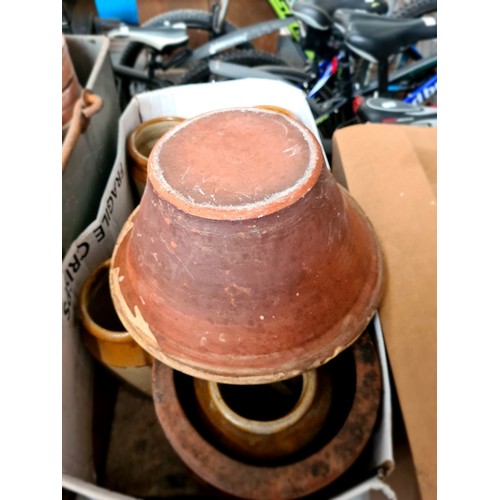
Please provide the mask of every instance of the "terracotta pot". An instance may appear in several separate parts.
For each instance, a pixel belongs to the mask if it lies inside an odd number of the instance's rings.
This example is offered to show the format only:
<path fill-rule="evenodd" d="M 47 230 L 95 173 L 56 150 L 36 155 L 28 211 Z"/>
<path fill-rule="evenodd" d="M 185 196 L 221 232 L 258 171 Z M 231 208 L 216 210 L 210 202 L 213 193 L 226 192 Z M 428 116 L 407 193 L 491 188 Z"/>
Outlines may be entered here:
<path fill-rule="evenodd" d="M 185 120 L 178 117 L 158 117 L 142 123 L 135 128 L 129 136 L 127 142 L 127 151 L 129 158 L 129 168 L 139 199 L 143 194 L 147 178 L 147 168 L 148 158 L 152 150 L 158 139 L 174 126 Z"/>
<path fill-rule="evenodd" d="M 108 259 L 89 274 L 83 285 L 79 299 L 79 308 L 81 323 L 81 331 L 83 343 L 94 357 L 122 379 L 144 392 L 151 395 L 151 369 L 152 357 L 140 347 L 123 327 L 114 309 L 109 290 L 109 272 L 110 260 Z"/>
<path fill-rule="evenodd" d="M 257 384 L 290 378 L 324 364 L 354 342 L 362 332 L 375 312 L 382 290 L 382 255 L 372 226 L 351 196 L 337 184 L 324 162 L 321 147 L 313 135 L 303 124 L 280 113 L 254 108 L 239 108 L 203 114 L 178 125 L 159 140 L 149 158 L 147 185 L 141 202 L 122 229 L 114 249 L 110 274 L 111 292 L 116 309 L 124 325 L 138 343 L 158 360 L 194 377 L 232 384 Z"/>
<path fill-rule="evenodd" d="M 63 139 L 69 127 L 73 112 L 73 108 L 75 103 L 79 97 L 81 92 L 81 87 L 78 81 L 75 71 L 64 36 L 62 38 L 62 121 Z"/>
<path fill-rule="evenodd" d="M 351 386 L 351 391 L 341 399 L 340 392 L 333 395 L 329 418 L 320 429 L 322 434 L 313 447 L 299 457 L 280 464 L 252 463 L 231 455 L 211 440 L 196 416 L 198 410 L 190 402 L 192 398 L 189 391 L 188 377 L 157 361 L 153 364 L 153 398 L 157 415 L 166 437 L 179 456 L 193 472 L 197 476 L 217 490 L 233 497 L 255 499 L 283 499 L 302 498 L 329 486 L 352 466 L 366 446 L 371 436 L 377 419 L 381 394 L 381 375 L 378 357 L 368 332 L 338 358 L 325 365 L 321 370 L 331 370 L 332 378 L 336 372 L 336 380 L 343 382 L 337 385 Z M 335 418 L 342 409 L 341 418 Z"/>
<path fill-rule="evenodd" d="M 331 400 L 331 382 L 325 371 L 312 370 L 290 380 L 255 386 L 230 386 L 200 379 L 194 379 L 194 389 L 203 417 L 209 425 L 211 433 L 221 449 L 226 449 L 243 458 L 270 461 L 284 458 L 295 454 L 311 443 L 320 431 L 329 412 Z"/>

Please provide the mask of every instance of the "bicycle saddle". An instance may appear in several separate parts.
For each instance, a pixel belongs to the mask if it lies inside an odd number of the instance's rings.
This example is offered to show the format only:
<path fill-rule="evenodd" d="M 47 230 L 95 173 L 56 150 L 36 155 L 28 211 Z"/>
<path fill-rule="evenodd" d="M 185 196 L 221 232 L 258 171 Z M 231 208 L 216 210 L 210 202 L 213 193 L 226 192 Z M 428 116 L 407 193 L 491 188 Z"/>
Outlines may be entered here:
<path fill-rule="evenodd" d="M 422 106 L 417 106 L 399 101 L 394 99 L 384 98 L 368 98 L 360 104 L 356 113 L 362 122 L 377 123 L 409 124 L 413 125 L 430 126 L 436 126 L 437 122 L 437 108 Z"/>
<path fill-rule="evenodd" d="M 344 34 L 352 21 L 358 21 L 366 19 L 369 20 L 374 18 L 374 17 L 378 18 L 379 17 L 372 14 L 358 10 L 341 8 L 335 11 L 333 16 L 333 20 L 334 26 L 338 29 Z"/>
<path fill-rule="evenodd" d="M 377 62 L 385 60 L 391 55 L 399 52 L 402 48 L 422 40 L 435 39 L 437 35 L 437 21 L 432 17 L 424 17 L 417 19 L 406 19 L 390 18 L 366 14 L 363 18 L 353 19 L 349 22 L 345 37 L 346 44 L 355 52 L 362 57 L 372 62 Z"/>
<path fill-rule="evenodd" d="M 174 26 L 157 27 L 153 28 L 121 26 L 108 32 L 108 37 L 116 39 L 125 38 L 132 42 L 138 42 L 161 52 L 168 48 L 176 47 L 185 43 L 189 40 L 186 24 L 178 24 Z"/>
<path fill-rule="evenodd" d="M 334 13 L 339 9 L 349 9 L 373 13 L 374 14 L 385 14 L 388 10 L 388 4 L 383 0 L 297 0 L 293 5 L 291 9 L 292 13 L 299 19 L 309 26 L 321 30 L 327 30 L 332 26 Z"/>

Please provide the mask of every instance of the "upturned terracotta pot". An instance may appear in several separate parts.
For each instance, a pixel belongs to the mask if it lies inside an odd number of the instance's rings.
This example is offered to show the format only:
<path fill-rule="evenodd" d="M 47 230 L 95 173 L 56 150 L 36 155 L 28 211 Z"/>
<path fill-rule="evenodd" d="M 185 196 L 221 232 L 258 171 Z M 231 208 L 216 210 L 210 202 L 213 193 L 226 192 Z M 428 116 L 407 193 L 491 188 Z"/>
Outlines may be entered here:
<path fill-rule="evenodd" d="M 127 139 L 127 151 L 129 159 L 129 168 L 139 199 L 143 194 L 147 178 L 147 168 L 148 158 L 152 150 L 158 139 L 174 126 L 185 120 L 183 118 L 175 117 L 158 117 L 139 124 L 132 132 Z"/>
<path fill-rule="evenodd" d="M 81 87 L 77 78 L 71 57 L 64 36 L 62 36 L 62 131 L 63 139 L 69 127 L 73 112 L 73 108 L 75 103 L 79 97 L 81 92 Z"/>
<path fill-rule="evenodd" d="M 222 450 L 226 449 L 243 459 L 269 462 L 295 455 L 315 439 L 326 420 L 331 405 L 331 381 L 327 373 L 320 369 L 307 372 L 290 380 L 254 386 L 228 385 L 194 378 L 194 391 L 200 407 L 200 412 L 210 429 L 211 434 Z"/>
<path fill-rule="evenodd" d="M 79 299 L 79 309 L 81 324 L 81 332 L 83 343 L 94 357 L 119 377 L 131 385 L 151 396 L 151 369 L 152 357 L 140 347 L 123 327 L 114 309 L 109 290 L 109 273 L 110 259 L 102 263 L 89 274 L 83 285 Z"/>
<path fill-rule="evenodd" d="M 331 410 L 326 421 L 320 427 L 319 439 L 306 452 L 278 463 L 267 464 L 265 460 L 251 462 L 230 453 L 211 439 L 211 435 L 197 417 L 198 409 L 192 401 L 193 387 L 189 385 L 190 378 L 157 361 L 153 364 L 153 400 L 158 418 L 166 437 L 179 456 L 192 471 L 206 483 L 216 490 L 232 497 L 254 499 L 288 499 L 301 498 L 327 488 L 352 467 L 369 442 L 377 419 L 381 395 L 381 375 L 378 355 L 369 335 L 367 332 L 349 349 L 320 369 L 331 372 L 332 386 L 343 389 L 332 394 Z"/>
<path fill-rule="evenodd" d="M 116 309 L 124 325 L 138 343 L 154 357 L 178 370 L 198 378 L 233 384 L 257 384 L 290 378 L 324 364 L 350 345 L 359 337 L 376 310 L 382 290 L 382 256 L 373 228 L 354 199 L 339 186 L 325 164 L 322 150 L 315 136 L 298 121 L 273 111 L 253 108 L 236 108 L 208 113 L 186 121 L 165 134 L 157 143 L 149 158 L 147 185 L 141 202 L 123 227 L 114 249 L 110 274 L 111 292 Z"/>

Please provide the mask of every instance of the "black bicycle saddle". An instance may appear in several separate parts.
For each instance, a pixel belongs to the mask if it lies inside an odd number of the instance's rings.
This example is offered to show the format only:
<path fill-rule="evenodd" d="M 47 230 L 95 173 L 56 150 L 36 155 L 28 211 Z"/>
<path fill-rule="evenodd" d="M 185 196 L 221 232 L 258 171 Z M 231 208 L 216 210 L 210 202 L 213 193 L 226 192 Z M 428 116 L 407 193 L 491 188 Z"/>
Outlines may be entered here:
<path fill-rule="evenodd" d="M 360 56 L 373 62 L 379 62 L 385 60 L 391 55 L 399 52 L 402 48 L 422 40 L 435 39 L 437 35 L 437 21 L 431 17 L 425 17 L 417 19 L 403 19 L 382 17 L 374 15 L 366 15 L 362 18 L 350 19 L 345 36 L 346 44 Z"/>
<path fill-rule="evenodd" d="M 351 9 L 342 8 L 335 11 L 333 16 L 333 20 L 335 27 L 341 31 L 342 33 L 346 32 L 349 26 L 352 21 L 367 20 L 373 19 L 374 17 L 378 18 L 379 17 L 374 15 L 363 11 Z"/>
<path fill-rule="evenodd" d="M 293 5 L 291 9 L 293 14 L 307 25 L 320 30 L 328 30 L 333 24 L 333 17 L 335 12 L 339 9 L 349 9 L 377 14 L 385 14 L 388 10 L 388 3 L 384 0 L 297 0 Z"/>

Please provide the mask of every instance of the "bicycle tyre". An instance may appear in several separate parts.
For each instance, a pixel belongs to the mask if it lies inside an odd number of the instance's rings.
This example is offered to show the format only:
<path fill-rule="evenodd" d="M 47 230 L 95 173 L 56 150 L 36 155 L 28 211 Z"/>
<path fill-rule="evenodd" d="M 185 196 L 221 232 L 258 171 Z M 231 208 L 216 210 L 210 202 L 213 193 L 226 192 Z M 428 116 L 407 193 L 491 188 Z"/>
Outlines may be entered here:
<path fill-rule="evenodd" d="M 413 0 L 413 1 L 405 5 L 394 10 L 392 17 L 397 18 L 419 18 L 437 12 L 437 0 Z"/>
<path fill-rule="evenodd" d="M 181 9 L 163 13 L 156 16 L 143 23 L 142 26 L 151 28 L 163 26 L 166 21 L 172 24 L 177 23 L 185 23 L 191 40 L 193 34 L 193 30 L 198 30 L 213 36 L 212 27 L 212 13 L 191 9 Z M 143 44 L 136 42 L 132 42 L 126 45 L 120 57 L 119 62 L 122 65 L 133 68 L 136 64 L 142 52 L 146 48 Z M 123 108 L 133 95 L 130 91 L 129 82 L 125 81 L 120 86 L 120 99 Z M 221 27 L 221 31 L 220 35 L 226 34 L 239 29 L 228 21 L 224 21 Z M 253 48 L 252 44 L 247 42 L 238 46 L 241 48 Z"/>
<path fill-rule="evenodd" d="M 214 59 L 216 59 L 224 62 L 228 62 L 242 65 L 250 67 L 270 65 L 276 66 L 285 66 L 286 62 L 274 55 L 252 49 L 236 49 L 222 53 Z M 184 75 L 179 84 L 188 84 L 208 82 L 211 76 L 208 60 L 202 60 Z"/>

